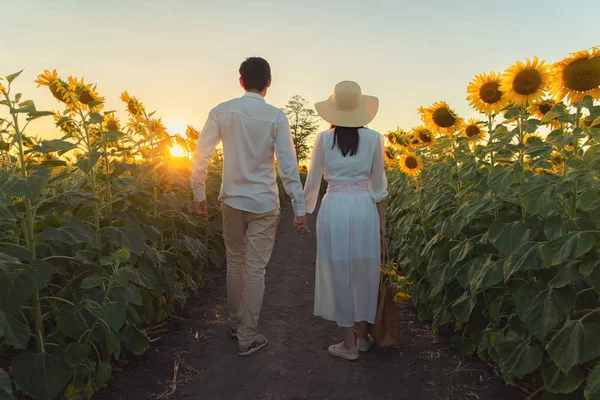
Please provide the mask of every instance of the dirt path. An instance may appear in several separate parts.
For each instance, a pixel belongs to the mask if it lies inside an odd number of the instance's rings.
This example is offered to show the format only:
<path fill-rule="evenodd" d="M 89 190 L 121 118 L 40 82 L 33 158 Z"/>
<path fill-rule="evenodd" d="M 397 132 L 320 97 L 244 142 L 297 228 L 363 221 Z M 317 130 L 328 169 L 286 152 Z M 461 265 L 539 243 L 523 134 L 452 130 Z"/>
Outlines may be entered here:
<path fill-rule="evenodd" d="M 479 361 L 465 358 L 450 349 L 447 339 L 433 336 L 427 327 L 417 320 L 411 307 L 402 307 L 402 346 L 389 350 L 374 349 L 353 363 L 328 356 L 327 347 L 342 337 L 335 324 L 312 316 L 314 278 L 315 236 L 298 236 L 293 232 L 292 215 L 289 210 L 284 213 L 272 259 L 267 271 L 266 291 L 259 329 L 269 338 L 269 346 L 247 359 L 236 356 L 236 343 L 228 334 L 226 319 L 224 269 L 210 273 L 199 298 L 190 300 L 179 320 L 169 324 L 154 336 L 163 336 L 144 356 L 124 361 L 122 375 L 112 380 L 109 387 L 97 395 L 97 399 L 207 399 L 214 400 L 345 399 L 474 399 L 499 400 L 524 398 L 513 388 L 505 386 L 488 365 Z M 179 363 L 176 392 L 170 395 L 175 361 Z"/>

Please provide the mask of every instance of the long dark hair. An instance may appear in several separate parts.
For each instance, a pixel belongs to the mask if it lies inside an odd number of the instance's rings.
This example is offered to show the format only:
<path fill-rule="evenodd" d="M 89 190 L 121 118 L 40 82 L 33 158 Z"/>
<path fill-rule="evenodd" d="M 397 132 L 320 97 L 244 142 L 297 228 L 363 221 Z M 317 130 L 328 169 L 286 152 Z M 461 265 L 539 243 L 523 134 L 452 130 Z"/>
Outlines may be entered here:
<path fill-rule="evenodd" d="M 334 139 L 332 149 L 337 146 L 342 153 L 344 157 L 348 156 L 353 156 L 357 153 L 359 142 L 359 134 L 358 130 L 363 127 L 343 127 L 331 125 L 330 129 L 334 129 Z"/>

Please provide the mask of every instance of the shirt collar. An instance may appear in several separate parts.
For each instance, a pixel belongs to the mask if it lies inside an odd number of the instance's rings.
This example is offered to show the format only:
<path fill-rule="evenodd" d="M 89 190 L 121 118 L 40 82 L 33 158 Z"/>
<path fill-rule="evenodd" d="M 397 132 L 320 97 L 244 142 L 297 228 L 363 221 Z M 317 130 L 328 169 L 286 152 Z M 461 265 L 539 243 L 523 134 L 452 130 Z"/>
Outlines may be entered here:
<path fill-rule="evenodd" d="M 264 102 L 266 102 L 265 101 L 264 97 L 259 94 L 251 92 L 246 92 L 243 97 L 247 98 L 251 98 L 260 100 Z"/>

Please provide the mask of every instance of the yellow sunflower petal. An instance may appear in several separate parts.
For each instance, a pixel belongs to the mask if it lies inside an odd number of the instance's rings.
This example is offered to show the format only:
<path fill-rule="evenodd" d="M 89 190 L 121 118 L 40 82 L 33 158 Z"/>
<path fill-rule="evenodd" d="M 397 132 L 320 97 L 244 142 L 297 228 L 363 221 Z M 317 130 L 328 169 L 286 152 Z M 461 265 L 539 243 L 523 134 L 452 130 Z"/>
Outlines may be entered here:
<path fill-rule="evenodd" d="M 551 77 L 552 94 L 560 101 L 567 99 L 570 103 L 581 101 L 587 94 L 596 100 L 600 100 L 600 47 L 593 47 L 589 50 L 586 50 L 573 53 L 561 61 L 554 64 Z"/>
<path fill-rule="evenodd" d="M 550 68 L 543 60 L 541 61 L 535 56 L 533 60 L 527 59 L 526 63 L 518 62 L 505 70 L 501 80 L 500 90 L 504 93 L 508 101 L 518 106 L 522 106 L 526 107 L 543 98 L 544 94 L 548 87 L 550 80 Z"/>
<path fill-rule="evenodd" d="M 418 111 L 421 115 L 421 118 L 427 128 L 434 132 L 442 134 L 449 134 L 461 130 L 464 124 L 464 119 L 458 116 L 449 106 L 445 101 L 439 101 L 427 108 L 421 106 Z"/>
<path fill-rule="evenodd" d="M 473 118 L 470 118 L 467 123 L 463 130 L 462 135 L 468 139 L 471 144 L 475 144 L 480 142 L 485 139 L 486 131 L 482 125 L 478 124 L 477 120 Z"/>
<path fill-rule="evenodd" d="M 474 78 L 469 84 L 467 88 L 468 95 L 467 99 L 470 103 L 470 106 L 476 110 L 487 115 L 490 115 L 498 113 L 506 106 L 506 98 L 500 90 L 501 78 L 501 74 L 494 72 L 488 73 L 483 73 L 474 77 Z"/>

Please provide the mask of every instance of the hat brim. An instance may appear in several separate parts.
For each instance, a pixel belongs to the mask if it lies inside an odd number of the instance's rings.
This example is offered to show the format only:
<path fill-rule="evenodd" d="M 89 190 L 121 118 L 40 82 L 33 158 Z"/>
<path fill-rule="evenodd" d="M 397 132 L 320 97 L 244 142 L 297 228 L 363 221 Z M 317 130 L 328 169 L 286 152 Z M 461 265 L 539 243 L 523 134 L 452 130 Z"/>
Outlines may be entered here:
<path fill-rule="evenodd" d="M 378 111 L 379 101 L 377 97 L 365 95 L 362 95 L 362 101 L 360 106 L 353 110 L 349 111 L 340 110 L 333 102 L 333 96 L 331 96 L 326 100 L 315 104 L 315 108 L 318 114 L 327 122 L 335 126 L 348 127 L 361 127 L 370 123 L 375 117 Z"/>

